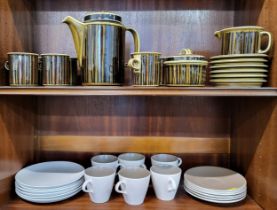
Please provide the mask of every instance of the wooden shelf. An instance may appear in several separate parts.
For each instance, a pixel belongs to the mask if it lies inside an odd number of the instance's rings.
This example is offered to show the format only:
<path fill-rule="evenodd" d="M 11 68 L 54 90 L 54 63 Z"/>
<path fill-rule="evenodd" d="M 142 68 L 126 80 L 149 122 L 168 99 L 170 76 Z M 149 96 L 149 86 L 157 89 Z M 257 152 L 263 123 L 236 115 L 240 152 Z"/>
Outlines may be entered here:
<path fill-rule="evenodd" d="M 226 97 L 242 97 L 277 97 L 277 88 L 267 88 L 269 87 L 261 88 L 228 88 L 206 87 L 199 88 L 185 87 L 143 87 L 121 86 L 93 86 L 95 87 L 90 86 L 58 87 L 18 87 L 2 86 L 0 89 L 0 95 L 38 95 L 45 96 L 49 95 L 64 96 L 87 96 L 91 95 L 100 96 L 105 96 L 103 95 L 112 96 L 204 96 L 211 97 L 215 96 Z"/>
<path fill-rule="evenodd" d="M 214 204 L 202 201 L 195 199 L 188 195 L 181 189 L 173 201 L 161 201 L 156 198 L 150 189 L 143 205 L 137 206 L 133 206 L 127 205 L 124 201 L 122 196 L 114 192 L 109 202 L 102 204 L 95 204 L 90 201 L 88 194 L 81 193 L 73 198 L 59 203 L 40 205 L 42 204 L 33 204 L 22 200 L 18 198 L 14 199 L 8 204 L 4 210 L 25 210 L 29 209 L 34 210 L 40 209 L 41 210 L 47 209 L 56 210 L 70 209 L 71 210 L 87 210 L 91 209 L 98 210 L 116 210 L 125 209 L 131 210 L 135 209 L 144 210 L 152 210 L 156 209 L 163 210 L 194 210 L 199 209 L 212 210 L 223 209 L 228 207 L 228 209 L 243 210 L 261 210 L 262 208 L 249 197 L 242 202 L 236 204 L 226 205 L 222 205 Z"/>

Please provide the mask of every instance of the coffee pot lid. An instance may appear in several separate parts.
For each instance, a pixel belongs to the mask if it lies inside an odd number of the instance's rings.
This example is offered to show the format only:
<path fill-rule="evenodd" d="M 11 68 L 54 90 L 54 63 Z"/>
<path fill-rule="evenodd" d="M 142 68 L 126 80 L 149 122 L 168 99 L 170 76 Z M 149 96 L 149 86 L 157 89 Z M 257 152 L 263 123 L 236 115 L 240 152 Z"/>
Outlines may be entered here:
<path fill-rule="evenodd" d="M 97 12 L 91 13 L 85 16 L 84 19 L 85 22 L 94 21 L 112 21 L 121 22 L 122 19 L 121 16 L 118 15 L 110 12 L 106 12 L 102 11 L 103 12 Z"/>

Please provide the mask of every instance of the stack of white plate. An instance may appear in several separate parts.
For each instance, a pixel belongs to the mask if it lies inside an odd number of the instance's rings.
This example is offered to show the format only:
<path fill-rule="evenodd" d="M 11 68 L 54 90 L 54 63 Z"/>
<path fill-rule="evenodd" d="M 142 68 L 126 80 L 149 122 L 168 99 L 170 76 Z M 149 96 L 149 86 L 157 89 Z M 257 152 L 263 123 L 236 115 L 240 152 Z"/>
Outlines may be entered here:
<path fill-rule="evenodd" d="M 210 58 L 210 69 L 211 67 L 210 76 L 210 82 L 214 83 L 217 86 L 235 86 L 242 87 L 240 86 L 251 87 L 260 87 L 265 82 L 267 82 L 268 70 L 268 56 L 264 54 L 236 54 L 238 55 L 232 54 L 234 55 L 225 55 L 215 56 Z"/>
<path fill-rule="evenodd" d="M 59 201 L 64 200 L 73 196 L 81 191 L 81 188 L 84 181 L 83 174 L 84 176 L 84 168 L 80 165 L 76 163 L 65 161 L 50 161 L 32 165 L 22 169 L 16 174 L 15 179 L 15 190 L 17 195 L 23 199 L 29 201 L 37 203 L 50 203 Z"/>
<path fill-rule="evenodd" d="M 247 184 L 245 178 L 241 175 L 229 169 L 219 167 L 209 166 L 200 166 L 202 167 L 197 167 L 189 169 L 184 174 L 184 185 L 185 191 L 196 198 L 210 202 L 217 203 L 233 203 L 241 201 L 245 199 L 247 195 Z"/>

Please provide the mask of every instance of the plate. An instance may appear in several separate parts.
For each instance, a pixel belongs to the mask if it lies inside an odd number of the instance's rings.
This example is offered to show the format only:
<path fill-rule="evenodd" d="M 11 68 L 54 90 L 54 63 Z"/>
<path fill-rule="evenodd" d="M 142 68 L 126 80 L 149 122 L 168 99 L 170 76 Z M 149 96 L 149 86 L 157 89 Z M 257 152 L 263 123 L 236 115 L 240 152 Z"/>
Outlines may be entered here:
<path fill-rule="evenodd" d="M 246 197 L 246 195 L 238 199 L 228 200 L 227 201 L 214 199 L 203 196 L 198 195 L 193 192 L 189 191 L 191 190 L 185 189 L 187 193 L 188 193 L 193 196 L 202 200 L 215 203 L 227 204 L 232 203 L 236 203 L 241 201 L 245 199 Z"/>
<path fill-rule="evenodd" d="M 232 170 L 226 168 L 211 166 L 201 166 L 199 167 L 195 167 L 190 169 L 186 171 L 184 175 L 184 179 L 188 182 L 199 187 L 200 188 L 215 191 L 219 193 L 222 192 L 231 191 L 242 188 L 246 185 L 246 181 L 244 177 L 238 173 Z"/>
<path fill-rule="evenodd" d="M 267 74 L 263 74 L 255 73 L 252 74 L 248 73 L 236 73 L 232 74 L 232 73 L 227 74 L 221 73 L 217 73 L 219 74 L 211 74 L 210 77 L 213 78 L 242 78 L 240 77 L 245 78 L 263 78 L 267 77 Z"/>
<path fill-rule="evenodd" d="M 221 55 L 210 57 L 211 60 L 223 59 L 227 59 L 242 58 L 268 58 L 268 55 L 264 54 L 233 54 L 229 55 Z"/>
<path fill-rule="evenodd" d="M 240 68 L 236 69 L 224 69 L 214 70 L 210 71 L 210 74 L 223 73 L 264 73 L 269 71 L 266 69 L 262 69 L 256 68 L 258 69 L 252 68 L 245 68 L 239 69 Z"/>
<path fill-rule="evenodd" d="M 218 69 L 233 68 L 231 69 L 236 68 L 268 68 L 268 65 L 257 63 L 258 64 L 250 63 L 242 63 L 244 64 L 233 63 L 233 64 L 217 65 L 210 66 L 211 69 Z"/>
<path fill-rule="evenodd" d="M 242 58 L 240 59 L 224 59 L 212 61 L 209 62 L 214 65 L 215 64 L 230 63 L 237 63 L 252 62 L 259 62 L 263 63 L 268 62 L 268 60 L 263 58 L 259 58 L 247 59 Z"/>
<path fill-rule="evenodd" d="M 235 79 L 230 78 L 227 78 L 223 79 L 211 79 L 210 82 L 219 83 L 257 83 L 266 82 L 268 81 L 264 79 L 254 78 L 233 78 Z"/>
<path fill-rule="evenodd" d="M 32 165 L 22 169 L 16 174 L 15 178 L 17 183 L 24 187 L 24 186 L 34 188 L 47 188 L 58 187 L 66 185 L 74 182 L 80 179 L 84 174 L 84 168 L 80 165 L 76 163 L 65 161 L 48 161 L 50 162 L 45 162 Z"/>
<path fill-rule="evenodd" d="M 261 83 L 257 82 L 259 83 L 215 83 L 215 86 L 218 87 L 232 87 L 237 88 L 246 87 L 251 88 L 252 86 L 252 88 L 256 87 L 260 87 L 264 84 L 260 82 Z"/>

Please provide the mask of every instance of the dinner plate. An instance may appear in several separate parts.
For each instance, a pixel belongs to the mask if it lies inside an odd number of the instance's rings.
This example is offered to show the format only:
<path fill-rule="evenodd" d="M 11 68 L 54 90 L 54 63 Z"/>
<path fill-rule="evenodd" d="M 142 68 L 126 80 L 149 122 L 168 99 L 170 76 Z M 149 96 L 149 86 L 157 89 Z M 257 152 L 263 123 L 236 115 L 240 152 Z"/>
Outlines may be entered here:
<path fill-rule="evenodd" d="M 236 69 L 222 69 L 214 70 L 210 71 L 210 74 L 225 73 L 265 73 L 269 71 L 267 69 L 255 68 L 257 69 L 253 68 L 244 68 L 240 69 L 238 68 Z"/>
<path fill-rule="evenodd" d="M 268 81 L 264 79 L 254 78 L 233 78 L 235 79 L 230 78 L 227 78 L 223 79 L 211 79 L 210 82 L 219 83 L 257 83 L 266 82 Z"/>
<path fill-rule="evenodd" d="M 268 65 L 263 64 L 259 63 L 235 63 L 231 64 L 217 65 L 213 65 L 209 67 L 212 69 L 218 69 L 233 68 L 231 69 L 236 68 L 261 68 L 265 69 L 263 68 L 268 68 Z"/>
<path fill-rule="evenodd" d="M 243 88 L 241 87 L 250 88 L 255 88 L 260 87 L 264 84 L 261 82 L 254 83 L 256 82 L 250 83 L 241 83 L 243 82 L 237 83 L 220 83 L 218 82 L 213 84 L 217 87 L 223 87 L 238 88 Z"/>
<path fill-rule="evenodd" d="M 231 195 L 213 195 L 206 193 L 199 192 L 187 187 L 183 188 L 187 191 L 189 191 L 199 196 L 207 197 L 207 198 L 219 200 L 232 200 L 241 199 L 241 198 L 246 196 L 247 194 L 247 192 L 245 191 L 239 194 L 233 196 Z"/>
<path fill-rule="evenodd" d="M 202 200 L 215 203 L 227 204 L 232 203 L 236 203 L 241 201 L 245 199 L 246 197 L 246 195 L 241 197 L 242 198 L 237 199 L 227 200 L 223 200 L 213 199 L 205 196 L 201 196 L 194 193 L 187 189 L 186 190 L 185 188 L 186 192 L 195 197 Z"/>
<path fill-rule="evenodd" d="M 80 179 L 84 174 L 84 168 L 80 165 L 76 163 L 65 161 L 48 161 L 50 162 L 45 162 L 32 165 L 22 169 L 15 175 L 16 182 L 22 186 L 30 187 L 35 188 L 47 188 L 63 186 L 74 182 Z"/>
<path fill-rule="evenodd" d="M 213 65 L 217 64 L 230 63 L 239 63 L 250 62 L 248 63 L 254 62 L 263 63 L 268 62 L 268 60 L 263 58 L 250 58 L 248 59 L 242 58 L 238 59 L 223 59 L 212 61 L 209 62 Z"/>
<path fill-rule="evenodd" d="M 39 199 L 33 198 L 29 196 L 22 195 L 20 192 L 16 192 L 17 195 L 23 199 L 29 201 L 37 203 L 51 203 L 61 201 L 69 198 L 75 195 L 81 191 L 81 189 L 80 189 L 76 190 L 76 191 L 69 194 L 65 196 L 58 196 L 54 198 L 49 199 L 45 198 L 41 198 Z"/>
<path fill-rule="evenodd" d="M 264 54 L 234 54 L 230 55 L 221 55 L 210 57 L 211 60 L 223 59 L 227 59 L 242 58 L 268 58 L 268 55 Z"/>
<path fill-rule="evenodd" d="M 238 173 L 232 170 L 225 168 L 213 166 L 201 166 L 199 167 L 195 167 L 187 170 L 184 174 L 184 179 L 193 184 L 201 188 L 218 192 L 218 193 L 223 192 L 225 192 L 231 190 L 239 189 L 245 186 L 246 186 L 246 181 L 244 177 Z"/>
<path fill-rule="evenodd" d="M 213 78 L 242 78 L 240 77 L 245 78 L 263 78 L 267 77 L 267 74 L 253 73 L 232 73 L 234 74 L 228 73 L 230 74 L 222 73 L 219 73 L 215 74 L 211 74 L 210 77 Z"/>

